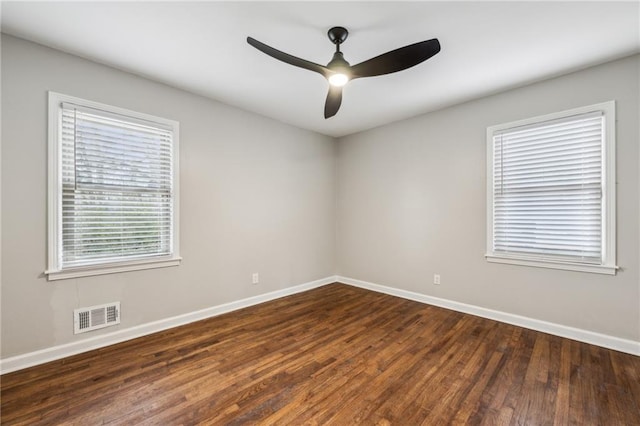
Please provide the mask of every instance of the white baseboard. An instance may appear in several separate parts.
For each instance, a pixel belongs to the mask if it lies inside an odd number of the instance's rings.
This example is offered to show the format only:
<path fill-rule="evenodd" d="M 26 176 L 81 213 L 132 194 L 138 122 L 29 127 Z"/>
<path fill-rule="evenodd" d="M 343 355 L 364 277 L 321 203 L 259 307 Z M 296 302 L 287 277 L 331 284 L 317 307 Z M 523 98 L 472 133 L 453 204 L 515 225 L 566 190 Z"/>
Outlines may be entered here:
<path fill-rule="evenodd" d="M 4 374 L 100 348 L 219 315 L 333 283 L 339 282 L 361 288 L 453 310 L 579 341 L 635 355 L 640 356 L 640 342 L 620 338 L 512 314 L 390 287 L 341 276 L 332 276 L 326 278 L 256 296 L 153 322 L 109 333 L 0 360 L 0 374 Z"/>
<path fill-rule="evenodd" d="M 640 342 L 616 337 L 554 323 L 485 308 L 399 289 L 350 278 L 338 276 L 336 281 L 357 287 L 440 307 L 526 328 L 607 348 L 635 355 L 640 356 Z"/>
<path fill-rule="evenodd" d="M 4 374 L 100 348 L 197 321 L 276 299 L 305 291 L 335 282 L 338 277 L 332 276 L 292 287 L 291 287 L 208 308 L 145 324 L 69 343 L 31 352 L 0 360 L 0 374 Z"/>

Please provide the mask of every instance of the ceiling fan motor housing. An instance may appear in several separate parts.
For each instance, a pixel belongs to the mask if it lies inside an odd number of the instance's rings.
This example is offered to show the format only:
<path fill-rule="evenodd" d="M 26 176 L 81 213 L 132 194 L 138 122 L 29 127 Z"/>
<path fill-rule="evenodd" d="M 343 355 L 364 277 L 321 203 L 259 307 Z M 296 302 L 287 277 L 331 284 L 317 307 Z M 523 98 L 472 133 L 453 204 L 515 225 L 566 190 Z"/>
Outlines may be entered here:
<path fill-rule="evenodd" d="M 332 60 L 327 64 L 327 68 L 331 70 L 343 69 L 348 69 L 350 65 L 343 57 L 343 53 L 338 51 L 334 53 Z"/>

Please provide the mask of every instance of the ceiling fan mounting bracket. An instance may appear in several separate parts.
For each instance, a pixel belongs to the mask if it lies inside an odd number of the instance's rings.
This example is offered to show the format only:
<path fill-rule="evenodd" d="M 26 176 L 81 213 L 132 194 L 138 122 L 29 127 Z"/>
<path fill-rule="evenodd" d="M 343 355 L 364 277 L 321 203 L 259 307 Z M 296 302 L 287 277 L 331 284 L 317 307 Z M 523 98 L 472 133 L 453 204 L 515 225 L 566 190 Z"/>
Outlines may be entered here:
<path fill-rule="evenodd" d="M 338 45 L 342 43 L 347 39 L 348 35 L 348 31 L 347 29 L 343 27 L 338 26 L 336 27 L 332 27 L 332 28 L 328 30 L 328 36 L 332 43 Z"/>

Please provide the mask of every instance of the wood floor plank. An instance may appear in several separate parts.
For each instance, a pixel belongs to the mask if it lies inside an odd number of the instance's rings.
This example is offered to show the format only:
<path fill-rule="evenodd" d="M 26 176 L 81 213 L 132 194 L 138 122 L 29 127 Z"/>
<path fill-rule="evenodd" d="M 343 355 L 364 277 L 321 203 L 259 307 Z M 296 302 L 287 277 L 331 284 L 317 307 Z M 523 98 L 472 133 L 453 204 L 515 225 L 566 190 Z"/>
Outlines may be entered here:
<path fill-rule="evenodd" d="M 336 424 L 397 425 L 472 424 L 495 425 L 522 424 L 591 424 L 640 425 L 640 357 L 629 355 L 485 319 L 336 283 L 323 287 L 126 342 L 2 376 L 0 418 L 2 425 L 147 425 Z"/>

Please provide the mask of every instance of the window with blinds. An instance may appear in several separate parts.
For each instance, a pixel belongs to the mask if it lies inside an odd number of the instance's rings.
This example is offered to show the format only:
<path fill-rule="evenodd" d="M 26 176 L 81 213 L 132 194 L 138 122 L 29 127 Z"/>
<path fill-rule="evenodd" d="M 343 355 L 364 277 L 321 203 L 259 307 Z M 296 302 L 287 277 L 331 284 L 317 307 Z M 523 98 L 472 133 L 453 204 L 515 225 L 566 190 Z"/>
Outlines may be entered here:
<path fill-rule="evenodd" d="M 50 107 L 56 111 L 55 141 L 51 151 L 55 154 L 56 169 L 54 199 L 55 222 L 50 230 L 55 246 L 50 248 L 54 254 L 49 268 L 52 273 L 68 271 L 86 271 L 88 267 L 100 267 L 97 273 L 107 273 L 102 267 L 117 267 L 121 270 L 139 269 L 150 262 L 161 260 L 177 260 L 176 188 L 175 182 L 177 123 L 171 121 L 75 99 L 62 99 L 63 95 L 51 94 Z"/>
<path fill-rule="evenodd" d="M 613 139 L 611 127 L 607 127 L 608 121 L 613 119 L 613 105 L 602 104 L 596 106 L 489 128 L 488 135 L 489 157 L 488 191 L 489 195 L 489 210 L 488 260 L 505 259 L 512 263 L 528 262 L 541 266 L 590 271 L 602 266 L 615 271 L 615 262 L 612 257 L 615 246 L 611 244 L 615 236 L 612 232 L 614 188 L 612 184 L 614 180 L 612 155 Z"/>

